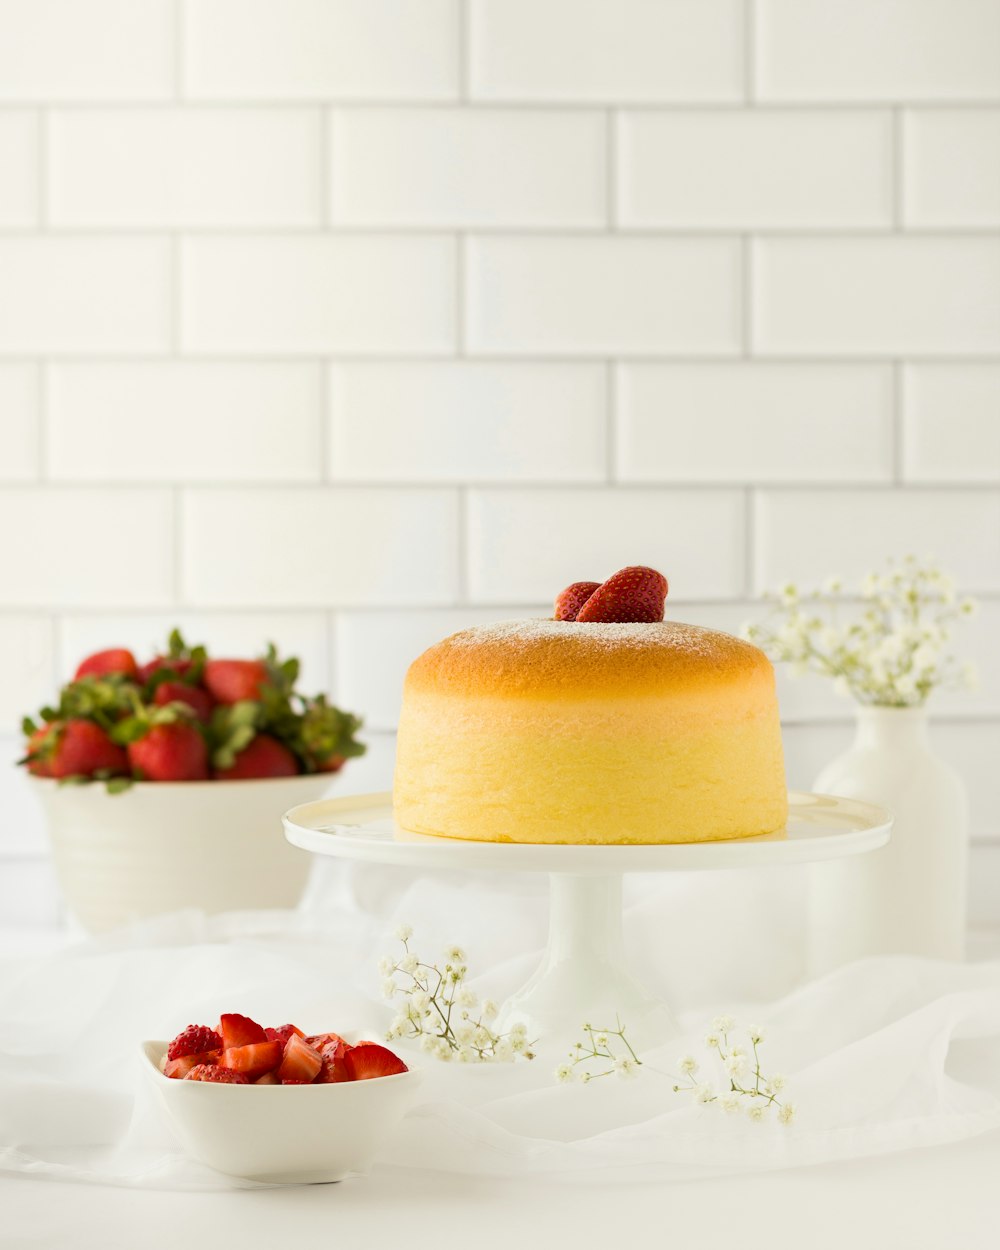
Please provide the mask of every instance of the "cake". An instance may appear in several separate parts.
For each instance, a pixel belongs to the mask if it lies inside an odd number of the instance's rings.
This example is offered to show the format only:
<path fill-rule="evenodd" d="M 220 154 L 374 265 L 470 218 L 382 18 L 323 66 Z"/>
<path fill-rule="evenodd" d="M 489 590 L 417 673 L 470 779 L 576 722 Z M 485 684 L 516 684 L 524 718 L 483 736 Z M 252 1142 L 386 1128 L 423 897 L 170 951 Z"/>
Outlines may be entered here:
<path fill-rule="evenodd" d="M 520 843 L 647 844 L 746 838 L 782 829 L 788 813 L 773 667 L 761 650 L 728 634 L 669 620 L 595 620 L 593 608 L 587 620 L 534 619 L 468 629 L 435 644 L 412 663 L 405 679 L 394 788 L 395 815 L 401 828 L 449 838 Z"/>

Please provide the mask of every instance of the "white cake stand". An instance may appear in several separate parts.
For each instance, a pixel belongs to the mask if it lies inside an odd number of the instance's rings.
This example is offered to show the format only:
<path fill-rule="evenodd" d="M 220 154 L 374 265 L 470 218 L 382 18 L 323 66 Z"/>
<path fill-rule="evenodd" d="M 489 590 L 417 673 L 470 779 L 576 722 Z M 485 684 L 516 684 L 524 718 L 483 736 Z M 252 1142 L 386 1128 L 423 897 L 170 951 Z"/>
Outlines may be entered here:
<path fill-rule="evenodd" d="M 540 966 L 526 984 L 504 1004 L 497 1022 L 502 1029 L 523 1021 L 532 1037 L 574 1037 L 586 1020 L 600 1027 L 620 1015 L 636 1045 L 650 1047 L 678 1033 L 668 1006 L 646 989 L 629 970 L 623 935 L 622 878 L 625 872 L 671 872 L 793 865 L 863 853 L 884 845 L 890 837 L 891 815 L 886 809 L 860 801 L 800 792 L 789 793 L 789 824 L 780 832 L 750 839 L 701 843 L 642 845 L 559 845 L 490 843 L 424 836 L 401 829 L 394 820 L 389 792 L 307 803 L 291 809 L 283 819 L 286 838 L 297 847 L 318 854 L 415 868 L 546 872 L 550 878 L 550 911 L 548 945 Z"/>

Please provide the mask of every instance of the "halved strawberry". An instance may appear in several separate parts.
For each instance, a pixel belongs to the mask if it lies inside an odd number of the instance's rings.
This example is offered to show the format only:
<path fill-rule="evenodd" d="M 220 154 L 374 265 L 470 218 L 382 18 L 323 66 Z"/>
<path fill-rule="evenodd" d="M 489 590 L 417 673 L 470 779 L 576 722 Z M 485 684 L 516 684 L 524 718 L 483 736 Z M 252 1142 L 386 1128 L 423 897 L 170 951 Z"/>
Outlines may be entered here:
<path fill-rule="evenodd" d="M 585 581 L 573 583 L 557 595 L 554 606 L 554 619 L 560 621 L 574 621 L 578 619 L 578 614 L 580 610 L 591 596 L 599 587 L 600 583 Z"/>
<path fill-rule="evenodd" d="M 269 1027 L 265 1028 L 266 1039 L 271 1041 L 278 1040 L 285 1046 L 291 1036 L 296 1035 L 304 1039 L 306 1036 L 302 1030 L 292 1024 L 286 1024 L 275 1028 Z"/>
<path fill-rule="evenodd" d="M 248 1017 L 237 1013 L 227 1013 L 221 1015 L 218 1030 L 224 1048 L 234 1048 L 274 1040 L 268 1038 L 264 1028 Z"/>
<path fill-rule="evenodd" d="M 202 676 L 203 683 L 217 701 L 223 704 L 230 704 L 247 700 L 260 700 L 261 689 L 268 681 L 268 674 L 265 664 L 258 660 L 219 659 L 206 661 Z"/>
<path fill-rule="evenodd" d="M 199 720 L 206 722 L 210 719 L 212 711 L 215 705 L 212 697 L 205 689 L 182 682 L 168 681 L 161 682 L 157 687 L 153 697 L 153 704 L 159 706 L 179 702 L 187 705 Z"/>
<path fill-rule="evenodd" d="M 294 1033 L 285 1044 L 283 1057 L 277 1072 L 283 1084 L 292 1081 L 311 1082 L 321 1070 L 323 1063 L 320 1053 L 299 1036 Z"/>
<path fill-rule="evenodd" d="M 248 1080 L 253 1080 L 278 1067 L 282 1060 L 282 1046 L 280 1042 L 265 1041 L 254 1044 L 224 1049 L 220 1061 L 221 1066 L 244 1074 Z"/>
<path fill-rule="evenodd" d="M 393 1075 L 408 1071 L 407 1065 L 392 1052 L 379 1044 L 371 1042 L 365 1042 L 352 1047 L 345 1056 L 345 1065 L 350 1080 L 361 1080 Z"/>
<path fill-rule="evenodd" d="M 168 1059 L 164 1067 L 164 1074 L 168 1077 L 174 1079 L 183 1079 L 192 1068 L 201 1065 L 217 1065 L 222 1051 L 214 1049 L 203 1052 L 192 1054 L 185 1054 L 173 1059 Z"/>
<path fill-rule="evenodd" d="M 223 1047 L 223 1039 L 217 1032 L 207 1026 L 190 1024 L 170 1042 L 167 1052 L 167 1059 L 172 1060 L 177 1058 Z"/>
<path fill-rule="evenodd" d="M 91 654 L 80 663 L 75 674 L 75 680 L 88 675 L 96 676 L 119 673 L 134 679 L 138 671 L 136 661 L 132 652 L 124 648 L 113 648 Z"/>
<path fill-rule="evenodd" d="M 316 1035 L 306 1036 L 305 1040 L 316 1049 L 322 1052 L 329 1044 L 346 1046 L 347 1044 L 341 1036 L 332 1032 L 327 1032 Z"/>
<path fill-rule="evenodd" d="M 644 566 L 629 566 L 617 572 L 594 591 L 579 611 L 576 619 L 581 623 L 592 622 L 651 622 L 663 620 L 665 599 L 668 591 L 667 579 L 654 569 Z"/>
<path fill-rule="evenodd" d="M 183 1079 L 188 1080 L 218 1083 L 241 1084 L 251 1083 L 249 1079 L 245 1074 L 233 1069 L 205 1064 L 201 1064 L 192 1068 Z"/>

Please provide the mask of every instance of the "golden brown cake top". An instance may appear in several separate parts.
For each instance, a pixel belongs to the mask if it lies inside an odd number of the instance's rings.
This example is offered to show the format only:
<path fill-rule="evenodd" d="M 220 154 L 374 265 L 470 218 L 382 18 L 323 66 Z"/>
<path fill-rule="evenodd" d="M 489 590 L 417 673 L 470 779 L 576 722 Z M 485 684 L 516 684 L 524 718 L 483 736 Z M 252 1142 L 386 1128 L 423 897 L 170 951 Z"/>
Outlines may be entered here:
<path fill-rule="evenodd" d="M 413 662 L 406 677 L 406 690 L 446 694 L 578 698 L 622 694 L 633 696 L 684 693 L 762 680 L 773 686 L 773 668 L 761 649 L 727 634 L 675 621 L 634 623 L 584 623 L 538 619 L 513 621 L 461 631 L 432 646 Z"/>

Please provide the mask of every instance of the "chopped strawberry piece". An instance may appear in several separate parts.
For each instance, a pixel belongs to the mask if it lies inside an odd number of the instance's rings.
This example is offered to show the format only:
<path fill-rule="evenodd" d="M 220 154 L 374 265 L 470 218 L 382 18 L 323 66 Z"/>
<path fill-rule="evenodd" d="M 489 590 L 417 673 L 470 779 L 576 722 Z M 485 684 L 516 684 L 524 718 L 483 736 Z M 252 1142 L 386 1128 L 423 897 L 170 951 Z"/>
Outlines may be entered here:
<path fill-rule="evenodd" d="M 167 1059 L 169 1060 L 210 1050 L 223 1049 L 223 1039 L 217 1032 L 207 1026 L 190 1024 L 172 1040 L 167 1051 Z"/>
<path fill-rule="evenodd" d="M 320 1053 L 300 1036 L 293 1034 L 285 1044 L 283 1058 L 278 1069 L 278 1075 L 283 1084 L 293 1080 L 305 1082 L 311 1082 L 321 1070 L 323 1063 Z"/>
<path fill-rule="evenodd" d="M 173 1059 L 168 1059 L 164 1068 L 164 1074 L 168 1077 L 174 1079 L 182 1079 L 194 1067 L 199 1065 L 216 1066 L 221 1054 L 220 1050 L 214 1049 L 205 1052 L 193 1054 L 186 1054 Z"/>
<path fill-rule="evenodd" d="M 644 566 L 630 566 L 617 572 L 594 591 L 578 612 L 576 620 L 583 623 L 642 622 L 663 621 L 664 606 L 668 588 L 667 579 L 654 569 Z"/>
<path fill-rule="evenodd" d="M 332 1032 L 326 1032 L 316 1035 L 307 1036 L 305 1040 L 316 1049 L 322 1052 L 325 1047 L 330 1044 L 347 1046 L 347 1044 L 341 1036 Z"/>
<path fill-rule="evenodd" d="M 585 581 L 573 583 L 561 592 L 556 598 L 554 606 L 554 619 L 560 621 L 574 621 L 578 619 L 578 614 L 580 610 L 591 596 L 599 587 L 600 583 Z"/>
<path fill-rule="evenodd" d="M 124 648 L 112 648 L 95 653 L 85 658 L 79 665 L 75 674 L 76 680 L 86 676 L 101 676 L 111 674 L 122 674 L 130 678 L 135 678 L 138 671 L 136 661 L 131 651 Z"/>
<path fill-rule="evenodd" d="M 218 703 L 229 704 L 247 700 L 256 701 L 260 699 L 262 687 L 268 682 L 268 674 L 264 663 L 258 660 L 216 659 L 206 661 L 201 680 Z"/>
<path fill-rule="evenodd" d="M 272 1041 L 276 1040 L 281 1041 L 284 1046 L 292 1035 L 297 1035 L 302 1038 L 306 1038 L 304 1032 L 292 1024 L 286 1024 L 275 1028 L 269 1027 L 265 1029 L 266 1039 Z"/>
<path fill-rule="evenodd" d="M 204 689 L 181 682 L 165 681 L 157 686 L 153 699 L 154 705 L 161 706 L 171 703 L 182 703 L 188 706 L 199 720 L 206 722 L 210 719 L 215 704 L 211 695 Z"/>
<path fill-rule="evenodd" d="M 298 775 L 301 770 L 295 755 L 284 745 L 269 734 L 257 734 L 248 745 L 236 754 L 235 759 L 230 767 L 213 769 L 214 780 L 241 780 L 293 776 Z"/>
<path fill-rule="evenodd" d="M 345 1056 L 345 1064 L 350 1080 L 361 1080 L 393 1075 L 407 1072 L 408 1068 L 393 1052 L 376 1043 L 364 1042 L 350 1049 Z"/>
<path fill-rule="evenodd" d="M 221 1015 L 218 1030 L 224 1048 L 234 1048 L 272 1040 L 268 1038 L 264 1028 L 248 1017 L 234 1012 Z"/>
<path fill-rule="evenodd" d="M 224 1049 L 220 1062 L 221 1066 L 244 1074 L 248 1080 L 253 1080 L 277 1067 L 282 1061 L 282 1046 L 280 1042 L 264 1041 L 259 1043 Z"/>
<path fill-rule="evenodd" d="M 249 1078 L 244 1074 L 233 1069 L 205 1064 L 201 1064 L 192 1068 L 183 1079 L 188 1080 L 219 1083 L 242 1084 L 250 1083 Z"/>
<path fill-rule="evenodd" d="M 315 1083 L 336 1083 L 353 1079 L 346 1065 L 346 1055 L 353 1048 L 341 1040 L 336 1042 L 330 1042 L 321 1049 L 322 1067 L 315 1079 Z"/>
<path fill-rule="evenodd" d="M 260 1085 L 279 1085 L 282 1083 L 279 1078 L 276 1071 L 272 1070 L 257 1078 L 253 1083 Z"/>

